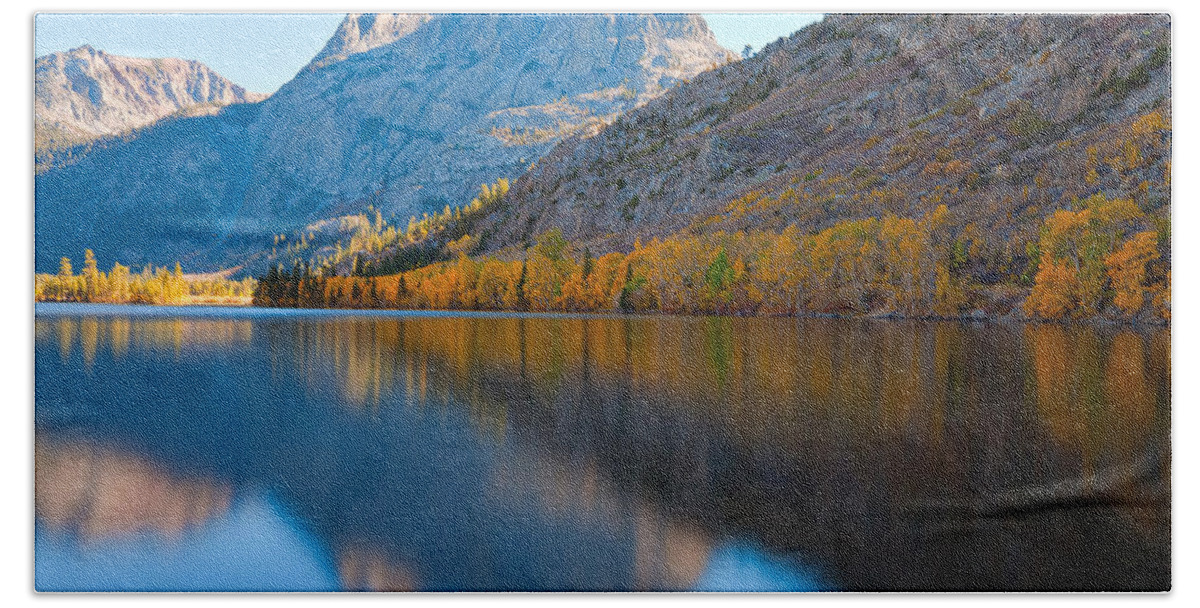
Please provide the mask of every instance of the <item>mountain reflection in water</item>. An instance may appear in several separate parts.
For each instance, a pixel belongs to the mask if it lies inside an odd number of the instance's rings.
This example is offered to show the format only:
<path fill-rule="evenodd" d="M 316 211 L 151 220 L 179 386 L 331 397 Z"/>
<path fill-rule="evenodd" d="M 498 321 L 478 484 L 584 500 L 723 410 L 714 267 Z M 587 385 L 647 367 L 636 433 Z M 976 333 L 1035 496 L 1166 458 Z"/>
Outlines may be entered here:
<path fill-rule="evenodd" d="M 38 305 L 36 323 L 37 588 L 42 589 L 658 590 L 951 589 L 1164 589 L 1170 585 L 1169 331 L 1057 326 L 776 319 L 385 314 Z"/>
<path fill-rule="evenodd" d="M 80 442 L 39 441 L 37 446 L 38 468 L 35 502 L 38 519 L 35 534 L 35 582 L 40 591 L 318 591 L 340 589 L 330 572 L 323 552 L 270 496 L 254 492 L 231 499 L 228 489 L 199 479 L 180 482 L 143 459 L 106 448 L 83 448 Z M 65 457 L 48 456 L 59 451 L 76 453 Z M 94 452 L 83 459 L 74 458 L 80 451 Z"/>

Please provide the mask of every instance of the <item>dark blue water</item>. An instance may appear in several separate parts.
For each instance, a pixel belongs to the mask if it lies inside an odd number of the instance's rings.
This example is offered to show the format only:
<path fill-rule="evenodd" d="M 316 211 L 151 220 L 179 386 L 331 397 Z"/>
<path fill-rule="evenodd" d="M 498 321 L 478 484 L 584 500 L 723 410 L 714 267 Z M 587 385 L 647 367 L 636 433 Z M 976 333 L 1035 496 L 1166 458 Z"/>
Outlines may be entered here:
<path fill-rule="evenodd" d="M 1118 329 L 760 319 L 709 319 L 361 313 L 38 305 L 36 324 L 36 585 L 39 590 L 524 590 L 1163 589 L 1170 581 L 1169 333 Z"/>

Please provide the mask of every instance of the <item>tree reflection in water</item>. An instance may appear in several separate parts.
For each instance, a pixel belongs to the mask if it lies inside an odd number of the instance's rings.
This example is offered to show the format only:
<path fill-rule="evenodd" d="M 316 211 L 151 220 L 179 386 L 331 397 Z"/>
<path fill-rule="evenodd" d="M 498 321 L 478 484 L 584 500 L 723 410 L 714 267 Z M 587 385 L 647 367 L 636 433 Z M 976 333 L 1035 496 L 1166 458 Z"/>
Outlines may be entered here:
<path fill-rule="evenodd" d="M 1169 585 L 1169 332 L 1075 326 L 717 318 L 596 318 L 426 314 L 336 317 L 316 313 L 132 319 L 122 314 L 38 314 L 38 437 L 70 429 L 241 486 L 267 487 L 334 556 L 331 571 L 350 589 L 733 589 L 730 571 L 765 588 L 924 589 L 1158 589 Z"/>

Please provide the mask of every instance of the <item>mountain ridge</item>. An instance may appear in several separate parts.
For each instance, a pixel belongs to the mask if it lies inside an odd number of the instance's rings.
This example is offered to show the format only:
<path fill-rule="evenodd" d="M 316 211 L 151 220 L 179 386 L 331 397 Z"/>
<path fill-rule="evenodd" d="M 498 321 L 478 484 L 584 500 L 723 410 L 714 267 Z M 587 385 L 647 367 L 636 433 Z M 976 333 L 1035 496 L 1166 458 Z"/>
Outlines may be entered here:
<path fill-rule="evenodd" d="M 641 14 L 549 16 L 520 14 L 443 15 L 392 20 L 382 39 L 369 32 L 388 19 L 375 18 L 364 37 L 359 17 L 350 15 L 311 65 L 250 112 L 228 108 L 215 116 L 176 121 L 91 155 L 76 165 L 37 177 L 39 267 L 53 267 L 58 256 L 86 247 L 139 264 L 150 252 L 188 259 L 204 268 L 243 263 L 245 256 L 269 246 L 271 235 L 373 207 L 402 216 L 437 210 L 470 198 L 479 184 L 520 173 L 556 141 L 572 133 L 592 131 L 615 116 L 664 92 L 674 83 L 732 59 L 698 16 Z M 176 221 L 179 229 L 156 235 L 141 229 L 147 212 Z M 111 225 L 102 233 L 93 228 L 103 215 Z M 387 43 L 367 49 L 366 38 Z M 414 22 L 422 23 L 400 36 Z"/>
<path fill-rule="evenodd" d="M 168 117 L 216 113 L 219 108 L 229 105 L 262 101 L 267 95 L 247 91 L 199 61 L 173 58 L 143 58 L 114 55 L 85 44 L 70 50 L 47 54 L 35 59 L 35 152 L 44 170 L 52 162 L 54 152 L 85 145 L 100 139 L 125 135 Z"/>
<path fill-rule="evenodd" d="M 311 71 L 327 66 L 359 53 L 390 44 L 414 31 L 433 17 L 429 14 L 387 14 L 349 13 L 330 39 L 304 69 Z"/>

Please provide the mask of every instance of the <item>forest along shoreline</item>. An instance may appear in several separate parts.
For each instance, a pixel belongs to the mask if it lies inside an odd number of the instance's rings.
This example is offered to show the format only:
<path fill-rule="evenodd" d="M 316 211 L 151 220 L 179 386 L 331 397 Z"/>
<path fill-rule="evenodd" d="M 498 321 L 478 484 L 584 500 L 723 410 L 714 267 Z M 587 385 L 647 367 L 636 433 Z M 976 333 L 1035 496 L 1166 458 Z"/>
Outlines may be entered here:
<path fill-rule="evenodd" d="M 197 274 L 184 274 L 181 264 L 176 261 L 173 270 L 147 265 L 139 274 L 131 274 L 130 268 L 117 262 L 108 273 L 99 270 L 94 253 L 89 248 L 84 255 L 84 268 L 75 275 L 70 258 L 62 257 L 57 274 L 35 274 L 35 301 L 122 304 L 219 306 L 251 306 L 257 281 L 252 278 L 233 280 L 228 277 L 235 269 L 221 273 Z"/>
<path fill-rule="evenodd" d="M 1024 275 L 1032 285 L 980 285 L 959 271 L 974 242 L 944 234 L 950 212 L 943 204 L 917 221 L 893 216 L 846 221 L 804 237 L 796 229 L 675 236 L 598 257 L 569 243 L 556 228 L 542 234 L 529 249 L 479 257 L 469 256 L 470 234 L 449 244 L 457 258 L 390 274 L 370 276 L 356 257 L 349 276 L 339 276 L 332 265 L 315 270 L 297 261 L 289 271 L 276 264 L 261 279 L 230 280 L 225 274 L 185 275 L 178 261 L 173 270 L 148 266 L 136 275 L 117 262 L 107 274 L 99 270 L 94 254 L 87 249 L 82 273 L 74 274 L 70 260 L 63 257 L 58 274 L 35 275 L 36 301 L 174 305 L 218 305 L 296 308 L 433 310 L 853 318 L 945 320 L 1084 321 L 1119 324 L 1168 325 L 1170 320 L 1170 272 L 1159 256 L 1160 230 L 1132 231 L 1144 218 L 1134 201 L 1095 195 L 1071 210 L 1058 210 L 1046 220 L 1038 240 L 1027 247 L 1035 261 Z"/>
<path fill-rule="evenodd" d="M 964 262 L 983 235 L 947 235 L 950 212 L 943 204 L 917 220 L 892 216 L 844 221 L 815 234 L 801 235 L 794 226 L 780 232 L 758 231 L 696 235 L 684 233 L 634 246 L 630 253 L 612 252 L 595 258 L 588 248 L 571 245 L 556 228 L 542 234 L 530 248 L 474 257 L 467 254 L 472 236 L 466 235 L 446 246 L 455 258 L 396 273 L 371 276 L 356 257 L 348 276 L 340 276 L 332 265 L 315 270 L 297 261 L 290 270 L 273 266 L 254 288 L 253 305 L 270 307 L 564 312 L 962 320 L 1087 321 L 1166 326 L 1170 320 L 1170 270 L 1160 254 L 1161 243 L 1170 239 L 1169 227 L 1145 229 L 1145 216 L 1132 199 L 1109 200 L 1099 193 L 1069 209 L 1057 211 L 1047 218 L 1036 241 L 1027 245 L 1032 262 L 1022 275 L 1024 283 L 979 284 L 963 271 Z"/>

